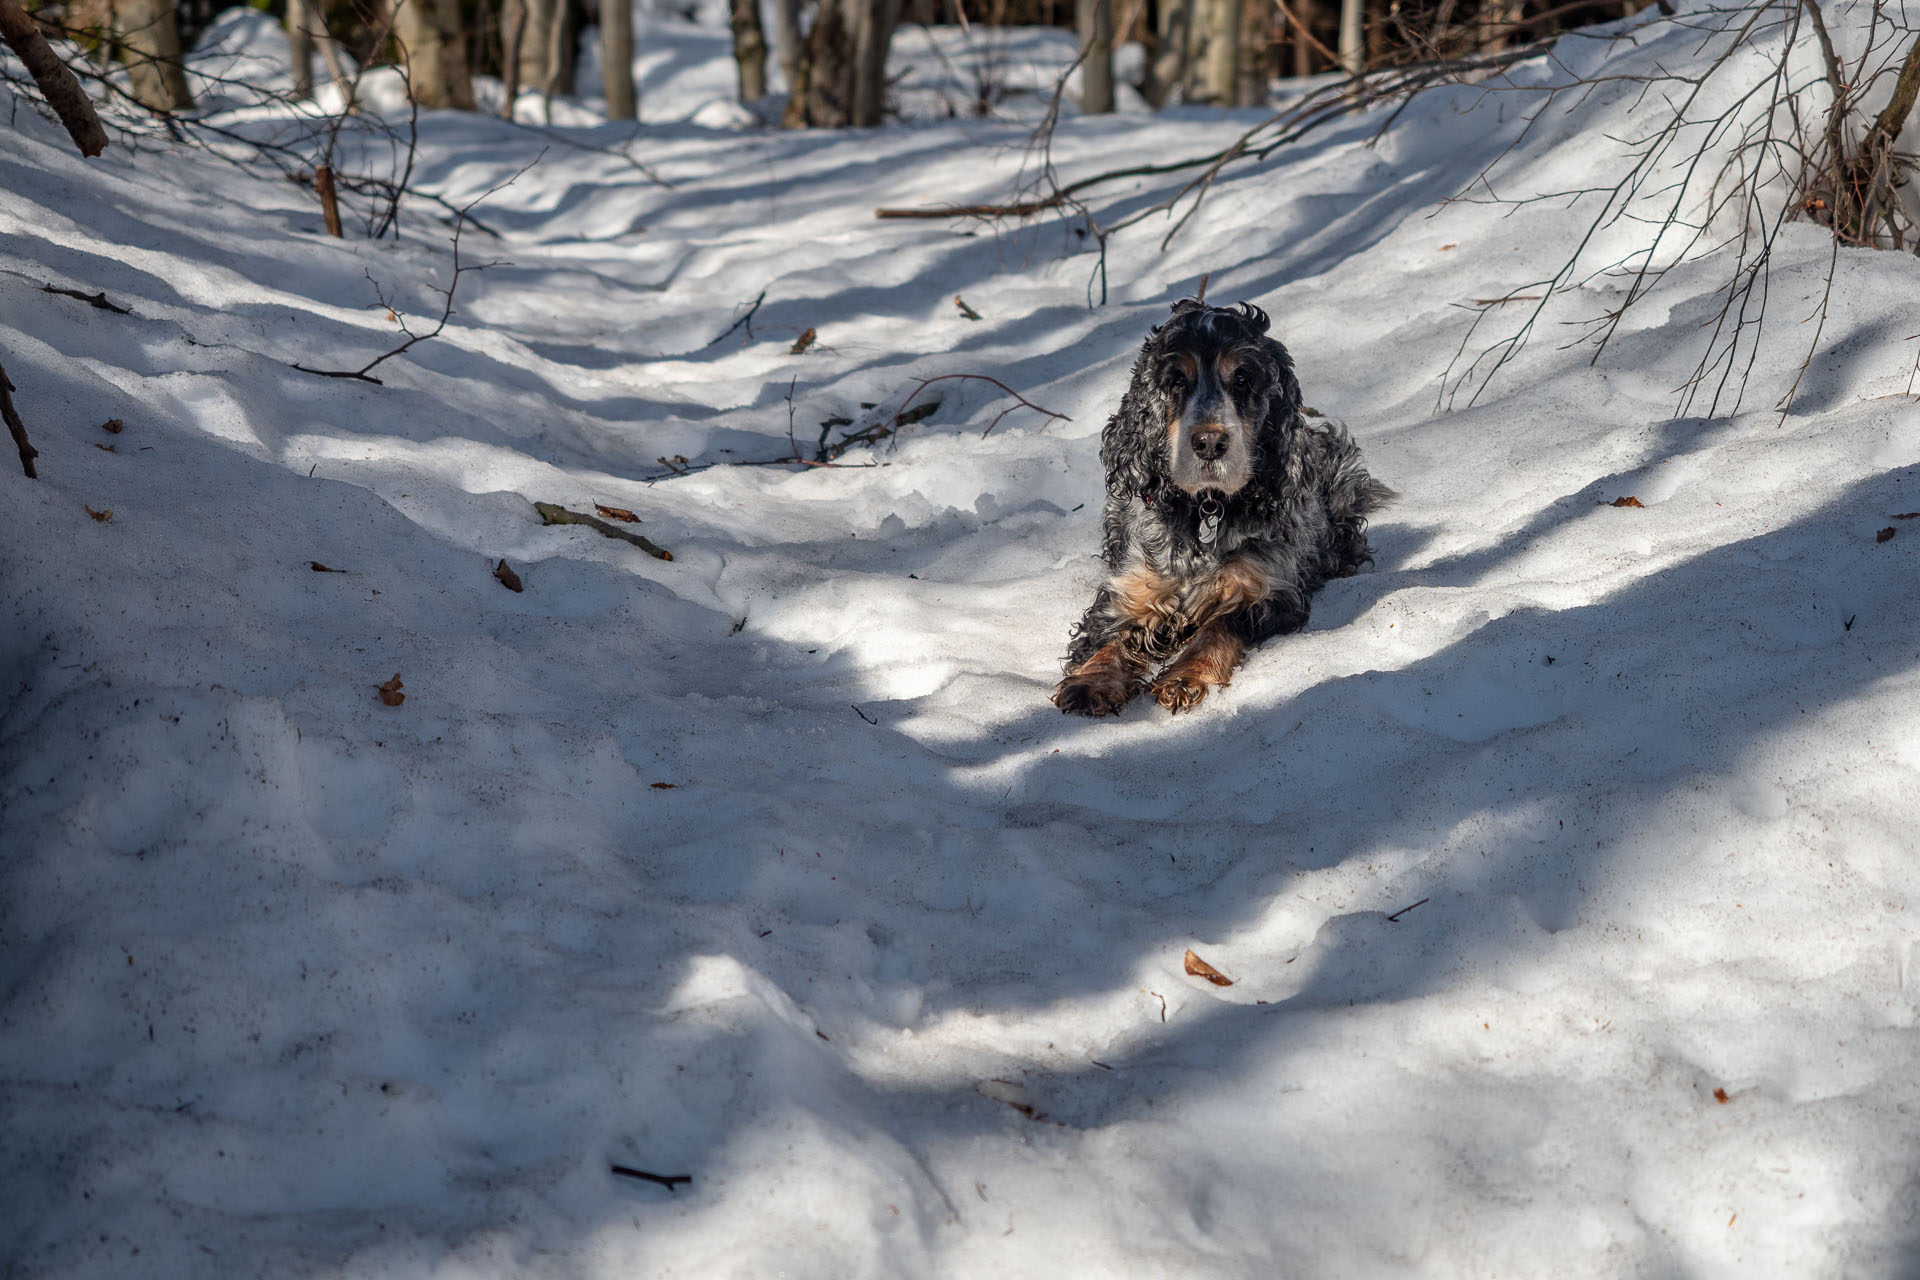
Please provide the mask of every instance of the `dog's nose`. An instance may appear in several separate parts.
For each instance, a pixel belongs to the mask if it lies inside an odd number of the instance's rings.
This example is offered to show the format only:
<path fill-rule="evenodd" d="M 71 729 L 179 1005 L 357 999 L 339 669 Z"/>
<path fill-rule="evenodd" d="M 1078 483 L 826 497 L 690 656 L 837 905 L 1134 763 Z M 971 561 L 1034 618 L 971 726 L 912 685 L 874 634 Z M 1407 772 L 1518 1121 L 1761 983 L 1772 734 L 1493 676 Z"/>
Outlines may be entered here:
<path fill-rule="evenodd" d="M 1191 446 L 1195 454 L 1203 461 L 1215 461 L 1223 457 L 1228 449 L 1228 436 L 1225 430 L 1216 426 L 1198 428 L 1191 436 Z"/>

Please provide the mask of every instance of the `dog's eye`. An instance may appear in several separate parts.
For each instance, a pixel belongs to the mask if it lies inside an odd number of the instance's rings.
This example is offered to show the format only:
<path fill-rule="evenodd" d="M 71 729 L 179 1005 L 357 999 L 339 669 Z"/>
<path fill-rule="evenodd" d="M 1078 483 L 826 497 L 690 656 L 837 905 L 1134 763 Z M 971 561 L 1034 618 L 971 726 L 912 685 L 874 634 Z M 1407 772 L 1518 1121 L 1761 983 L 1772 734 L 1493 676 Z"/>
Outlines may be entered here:
<path fill-rule="evenodd" d="M 1167 374 L 1165 380 L 1166 387 L 1169 392 L 1177 394 L 1186 390 L 1188 385 L 1186 377 L 1183 373 L 1176 371 Z"/>
<path fill-rule="evenodd" d="M 1232 385 L 1235 390 L 1242 393 L 1251 392 L 1254 382 L 1253 375 L 1245 367 L 1235 371 L 1232 377 Z"/>

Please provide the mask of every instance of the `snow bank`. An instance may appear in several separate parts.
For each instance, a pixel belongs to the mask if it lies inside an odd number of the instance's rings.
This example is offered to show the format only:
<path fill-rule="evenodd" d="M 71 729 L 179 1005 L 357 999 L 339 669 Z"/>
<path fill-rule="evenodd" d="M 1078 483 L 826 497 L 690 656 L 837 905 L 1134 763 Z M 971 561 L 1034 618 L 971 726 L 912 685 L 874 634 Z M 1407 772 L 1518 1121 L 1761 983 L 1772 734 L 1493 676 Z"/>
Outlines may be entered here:
<path fill-rule="evenodd" d="M 1786 417 L 1766 408 L 1794 379 L 1830 252 L 1800 223 L 1776 247 L 1771 328 L 1742 414 L 1710 420 L 1669 416 L 1719 281 L 1713 261 L 1682 267 L 1600 361 L 1537 341 L 1468 410 L 1432 412 L 1474 304 L 1550 270 L 1574 213 L 1448 204 L 1517 128 L 1509 97 L 1460 90 L 1421 99 L 1376 148 L 1368 115 L 1226 178 L 1166 252 L 1148 225 L 1109 246 L 1110 305 L 1086 306 L 1093 256 L 1069 229 L 876 222 L 873 206 L 1002 198 L 1019 164 L 1017 127 L 973 119 L 859 134 L 527 128 L 427 112 L 415 178 L 457 207 L 547 154 L 477 209 L 448 330 L 355 383 L 290 368 L 355 369 L 401 340 L 368 275 L 418 331 L 452 270 L 438 207 L 410 207 L 400 242 L 328 239 L 304 190 L 156 145 L 85 163 L 37 116 L 0 138 L 0 349 L 41 457 L 39 481 L 0 475 L 0 1170 L 0 1253 L 19 1274 L 1040 1276 L 1872 1275 L 1916 1266 L 1916 683 L 1920 462 L 1908 335 L 1920 263 L 1894 254 L 1842 253 L 1826 341 Z M 1046 701 L 1067 632 L 1097 578 L 1098 434 L 1143 331 L 1206 272 L 1209 296 L 1266 306 L 1316 408 L 1347 421 L 1402 500 L 1377 523 L 1375 571 L 1328 586 L 1307 632 L 1271 643 L 1194 716 L 1065 720 Z M 1068 176 L 1212 148 L 1252 121 L 1191 111 L 1063 124 L 1055 156 Z M 923 377 L 989 373 L 1069 422 L 1017 409 L 983 382 L 939 383 L 932 417 L 827 469 L 768 464 L 888 417 Z M 532 502 L 629 507 L 673 561 L 535 515 Z M 1522 163 L 1553 169 L 1622 124 L 1623 103 L 1592 99 Z M 1579 319 L 1617 296 L 1603 278 L 1545 319 Z M 1190 947 L 1236 981 L 1218 988 L 1182 971 Z M 1684 65 L 1683 32 L 1633 55 Z M 122 316 L 41 289 L 105 291 Z"/>

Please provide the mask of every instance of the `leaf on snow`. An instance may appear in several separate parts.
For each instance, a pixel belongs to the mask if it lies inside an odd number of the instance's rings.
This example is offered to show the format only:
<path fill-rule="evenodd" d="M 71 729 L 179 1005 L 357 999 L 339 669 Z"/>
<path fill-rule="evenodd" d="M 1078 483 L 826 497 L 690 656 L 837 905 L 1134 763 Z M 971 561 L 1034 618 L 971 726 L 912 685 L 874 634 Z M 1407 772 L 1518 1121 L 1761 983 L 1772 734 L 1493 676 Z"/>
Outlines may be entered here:
<path fill-rule="evenodd" d="M 1614 500 L 1610 505 L 1616 508 L 1644 508 L 1644 504 L 1636 497 L 1630 496 L 1624 496 Z"/>
<path fill-rule="evenodd" d="M 1878 531 L 1876 538 L 1876 543 L 1884 543 L 1892 539 L 1896 534 L 1896 529 L 1892 526 L 1887 526 Z"/>
<path fill-rule="evenodd" d="M 400 675 L 396 673 L 390 681 L 377 686 L 378 695 L 382 703 L 390 707 L 398 707 L 404 702 L 406 696 L 401 690 L 403 686 Z"/>
<path fill-rule="evenodd" d="M 1203 978 L 1217 986 L 1231 986 L 1234 982 L 1190 949 L 1184 954 L 1184 967 L 1187 974 Z"/>
<path fill-rule="evenodd" d="M 523 585 L 521 579 L 505 560 L 500 559 L 492 574 L 508 589 L 515 592 L 523 592 Z"/>
<path fill-rule="evenodd" d="M 315 572 L 324 573 L 346 573 L 347 571 L 329 567 L 317 561 L 310 561 L 310 569 Z"/>
<path fill-rule="evenodd" d="M 114 514 L 112 510 L 96 511 L 89 505 L 83 504 L 84 509 L 93 520 L 104 523 L 112 520 Z"/>
<path fill-rule="evenodd" d="M 816 329 L 808 326 L 795 341 L 790 350 L 790 354 L 801 354 L 808 350 L 816 340 Z"/>
<path fill-rule="evenodd" d="M 1713 1096 L 1717 1102 L 1723 1105 L 1730 1103 L 1730 1096 L 1723 1087 L 1716 1087 L 1713 1091 Z"/>
<path fill-rule="evenodd" d="M 650 788 L 663 790 L 676 788 L 677 784 L 669 782 L 655 782 L 650 784 Z"/>
<path fill-rule="evenodd" d="M 635 523 L 640 522 L 640 518 L 632 511 L 624 508 L 605 505 L 595 502 L 595 509 L 598 514 L 605 518 L 626 523 Z M 679 458 L 678 461 L 685 463 L 685 458 Z"/>
<path fill-rule="evenodd" d="M 963 297 L 956 295 L 954 301 L 961 314 L 970 321 L 979 321 L 984 317 L 964 301 Z"/>
<path fill-rule="evenodd" d="M 106 421 L 101 424 L 102 429 L 111 434 L 118 434 L 122 432 L 124 428 L 124 423 L 122 419 L 114 418 Z"/>

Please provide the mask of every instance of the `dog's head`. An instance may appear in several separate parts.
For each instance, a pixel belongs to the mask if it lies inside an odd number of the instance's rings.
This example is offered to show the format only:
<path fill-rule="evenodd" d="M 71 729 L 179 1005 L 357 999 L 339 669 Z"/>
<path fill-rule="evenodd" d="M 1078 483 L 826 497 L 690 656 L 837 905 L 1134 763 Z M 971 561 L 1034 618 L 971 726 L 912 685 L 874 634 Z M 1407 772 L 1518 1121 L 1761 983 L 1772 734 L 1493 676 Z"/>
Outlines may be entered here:
<path fill-rule="evenodd" d="M 1286 349 L 1267 335 L 1268 315 L 1246 301 L 1230 307 L 1211 307 L 1192 298 L 1175 303 L 1170 319 L 1154 329 L 1144 345 L 1129 394 L 1147 397 L 1150 418 L 1164 433 L 1161 473 L 1172 485 L 1191 495 L 1236 493 L 1252 480 L 1263 454 L 1282 444 L 1274 435 L 1291 430 L 1301 405 L 1299 390 Z"/>

